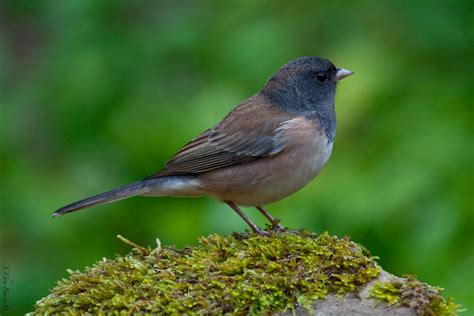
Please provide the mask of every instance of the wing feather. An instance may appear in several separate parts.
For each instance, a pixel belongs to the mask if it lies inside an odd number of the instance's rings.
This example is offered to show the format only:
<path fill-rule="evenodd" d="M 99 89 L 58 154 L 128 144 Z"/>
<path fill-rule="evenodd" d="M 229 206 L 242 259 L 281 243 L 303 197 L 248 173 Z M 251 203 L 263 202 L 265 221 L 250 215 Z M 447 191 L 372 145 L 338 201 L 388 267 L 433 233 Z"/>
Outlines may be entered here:
<path fill-rule="evenodd" d="M 283 113 L 279 110 L 259 101 L 255 96 L 245 103 L 236 108 L 230 113 L 218 124 L 214 128 L 207 130 L 182 147 L 166 164 L 162 170 L 147 178 L 153 178 L 172 175 L 197 174 L 237 164 L 245 163 L 265 157 L 276 155 L 286 147 L 279 134 L 282 129 L 278 129 L 287 121 L 295 117 L 290 114 Z"/>

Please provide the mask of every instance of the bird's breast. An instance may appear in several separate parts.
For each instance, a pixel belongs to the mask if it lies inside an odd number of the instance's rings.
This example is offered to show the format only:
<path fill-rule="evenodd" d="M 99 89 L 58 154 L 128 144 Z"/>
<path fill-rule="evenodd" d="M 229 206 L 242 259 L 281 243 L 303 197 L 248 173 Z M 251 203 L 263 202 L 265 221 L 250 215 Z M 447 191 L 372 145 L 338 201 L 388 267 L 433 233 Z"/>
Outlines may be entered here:
<path fill-rule="evenodd" d="M 331 154 L 333 146 L 333 141 L 332 143 L 319 128 L 309 129 L 306 133 L 299 133 L 293 143 L 294 145 L 289 148 L 287 153 L 280 158 L 290 163 L 283 163 L 289 166 L 286 171 L 281 173 L 283 175 L 275 180 L 274 184 L 276 191 L 284 192 L 286 191 L 290 194 L 295 192 L 303 187 L 310 182 L 313 178 L 317 176 L 327 162 Z"/>

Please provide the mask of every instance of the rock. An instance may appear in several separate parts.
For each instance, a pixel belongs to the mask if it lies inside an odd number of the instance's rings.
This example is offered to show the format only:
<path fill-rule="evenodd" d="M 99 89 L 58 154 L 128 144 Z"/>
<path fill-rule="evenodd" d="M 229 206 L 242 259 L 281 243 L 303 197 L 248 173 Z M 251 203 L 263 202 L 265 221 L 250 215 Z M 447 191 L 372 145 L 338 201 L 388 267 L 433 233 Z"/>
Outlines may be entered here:
<path fill-rule="evenodd" d="M 125 239 L 120 238 L 133 247 L 134 253 L 112 259 L 103 259 L 83 272 L 71 271 L 69 278 L 61 280 L 49 295 L 37 302 L 34 313 L 49 314 L 119 313 L 123 315 L 138 313 L 163 314 L 187 314 L 191 313 L 212 314 L 235 314 L 328 315 L 455 315 L 460 307 L 440 295 L 441 289 L 430 286 L 417 280 L 413 277 L 400 278 L 383 271 L 376 261 L 364 247 L 344 238 L 339 238 L 325 233 L 318 235 L 305 231 L 292 232 L 274 232 L 268 237 L 252 234 L 224 236 L 213 234 L 206 238 L 200 238 L 198 245 L 181 249 L 170 247 L 162 247 L 159 240 L 155 249 L 138 246 Z"/>

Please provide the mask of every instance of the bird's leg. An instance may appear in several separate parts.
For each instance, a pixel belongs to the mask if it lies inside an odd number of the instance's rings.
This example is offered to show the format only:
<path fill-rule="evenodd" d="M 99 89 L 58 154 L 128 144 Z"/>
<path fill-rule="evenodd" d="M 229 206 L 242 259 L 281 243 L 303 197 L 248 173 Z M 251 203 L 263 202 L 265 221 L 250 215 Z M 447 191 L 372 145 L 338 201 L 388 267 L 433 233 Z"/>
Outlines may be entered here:
<path fill-rule="evenodd" d="M 248 216 L 233 202 L 229 201 L 225 201 L 225 203 L 231 207 L 250 227 L 254 232 L 260 235 L 267 236 L 269 235 L 269 233 L 260 229 L 256 224 L 252 222 Z"/>
<path fill-rule="evenodd" d="M 279 223 L 280 221 L 279 219 L 275 218 L 268 213 L 264 208 L 260 206 L 256 206 L 256 209 L 271 222 L 272 225 L 275 230 L 285 230 L 285 228 Z"/>

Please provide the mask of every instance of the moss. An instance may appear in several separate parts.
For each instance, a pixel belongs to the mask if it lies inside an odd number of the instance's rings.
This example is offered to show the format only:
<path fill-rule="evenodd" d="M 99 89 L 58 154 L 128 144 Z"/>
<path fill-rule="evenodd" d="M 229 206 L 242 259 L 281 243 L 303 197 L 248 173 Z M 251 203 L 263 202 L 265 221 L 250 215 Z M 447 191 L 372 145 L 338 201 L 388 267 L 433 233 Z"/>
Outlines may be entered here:
<path fill-rule="evenodd" d="M 442 290 L 441 288 L 430 286 L 417 280 L 412 276 L 407 276 L 407 279 L 399 279 L 388 282 L 376 282 L 372 288 L 369 296 L 377 299 L 380 301 L 385 301 L 392 305 L 400 305 L 409 307 L 416 311 L 417 315 L 456 315 L 460 310 L 460 306 L 454 303 L 451 298 L 446 299 L 440 294 Z"/>
<path fill-rule="evenodd" d="M 124 257 L 119 256 L 112 260 L 104 259 L 82 272 L 70 271 L 70 278 L 59 281 L 50 295 L 37 302 L 35 312 L 42 314 L 70 313 L 75 314 L 109 312 L 124 314 L 140 312 L 158 314 L 166 313 L 177 314 L 189 312 L 211 314 L 229 313 L 242 314 L 290 310 L 299 305 L 306 305 L 317 299 L 323 299 L 330 293 L 341 294 L 354 291 L 378 276 L 381 270 L 374 258 L 369 256 L 363 248 L 347 238 L 336 238 L 325 233 L 319 236 L 303 231 L 294 233 L 276 233 L 266 237 L 250 234 L 245 236 L 236 234 L 226 237 L 214 234 L 199 240 L 198 246 L 179 249 L 172 247 L 144 248 L 135 245 L 134 252 Z"/>

